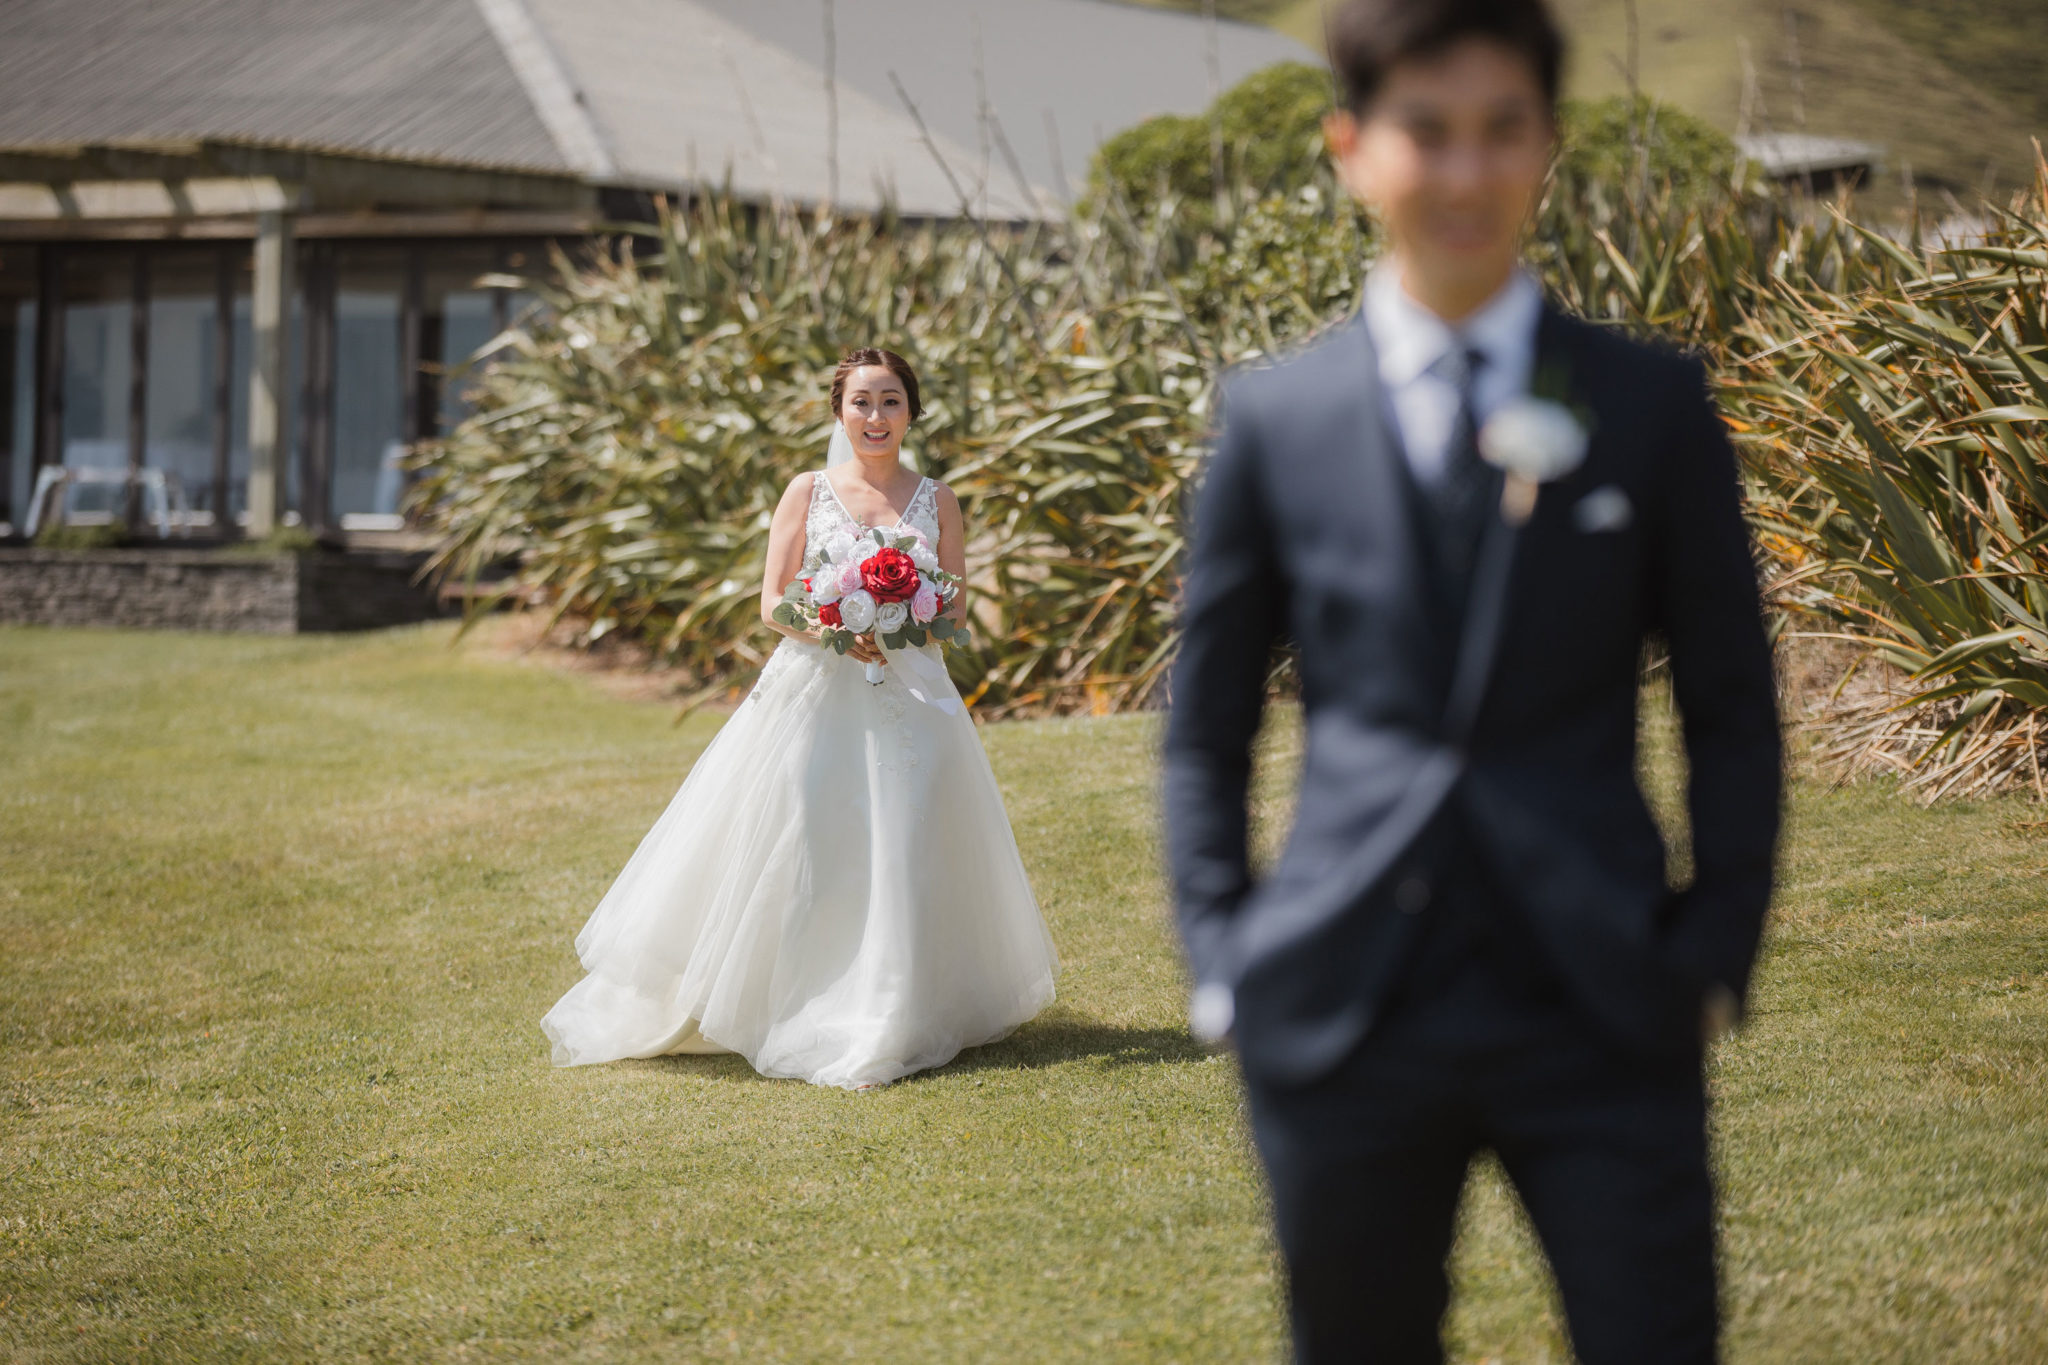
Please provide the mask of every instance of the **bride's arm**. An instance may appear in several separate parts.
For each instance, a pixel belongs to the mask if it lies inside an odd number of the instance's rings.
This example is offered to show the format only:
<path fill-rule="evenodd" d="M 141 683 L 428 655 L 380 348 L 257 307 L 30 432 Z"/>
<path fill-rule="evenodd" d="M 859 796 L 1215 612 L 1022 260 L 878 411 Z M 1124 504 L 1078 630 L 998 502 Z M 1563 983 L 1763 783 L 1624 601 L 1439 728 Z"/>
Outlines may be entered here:
<path fill-rule="evenodd" d="M 964 516 L 956 496 L 947 485 L 938 482 L 935 492 L 939 531 L 939 540 L 936 551 L 941 569 L 965 580 L 965 551 Z M 943 614 L 957 623 L 964 623 L 966 611 L 965 595 L 966 589 L 963 581 L 961 589 Z"/>
<path fill-rule="evenodd" d="M 813 631 L 789 627 L 773 619 L 772 612 L 782 601 L 785 587 L 801 573 L 805 548 L 805 523 L 811 496 L 812 473 L 806 472 L 793 478 L 781 498 L 771 520 L 760 604 L 761 620 L 772 629 L 793 639 L 816 644 L 819 636 Z"/>

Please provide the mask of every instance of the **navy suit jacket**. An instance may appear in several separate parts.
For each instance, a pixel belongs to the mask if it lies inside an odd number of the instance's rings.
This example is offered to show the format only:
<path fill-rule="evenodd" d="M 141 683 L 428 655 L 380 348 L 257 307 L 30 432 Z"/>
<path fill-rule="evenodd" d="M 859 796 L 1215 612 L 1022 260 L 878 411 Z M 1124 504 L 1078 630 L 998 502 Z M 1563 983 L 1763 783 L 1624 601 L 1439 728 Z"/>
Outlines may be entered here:
<path fill-rule="evenodd" d="M 1626 1045 L 1653 1054 L 1697 1045 L 1703 995 L 1718 982 L 1742 999 L 1771 895 L 1782 761 L 1772 668 L 1732 454 L 1698 362 L 1631 342 L 1545 307 L 1537 337 L 1537 374 L 1562 375 L 1571 405 L 1591 416 L 1588 454 L 1577 469 L 1542 488 L 1532 517 L 1517 529 L 1496 518 L 1485 534 L 1460 638 L 1451 639 L 1366 325 L 1358 315 L 1288 359 L 1225 381 L 1219 434 L 1197 501 L 1164 753 L 1164 813 L 1178 919 L 1195 977 L 1234 990 L 1236 1042 L 1245 1068 L 1273 1081 L 1308 1081 L 1333 1069 L 1381 1016 L 1422 918 L 1413 886 L 1442 879 L 1422 849 L 1482 858 L 1571 995 Z M 1255 883 L 1247 860 L 1247 780 L 1273 644 L 1289 637 L 1299 648 L 1305 752 L 1295 823 L 1274 868 Z M 1686 889 L 1667 888 L 1665 845 L 1636 782 L 1638 674 L 1646 637 L 1664 638 L 1687 754 L 1694 874 Z M 1462 816 L 1463 845 L 1418 838 L 1444 814 Z"/>

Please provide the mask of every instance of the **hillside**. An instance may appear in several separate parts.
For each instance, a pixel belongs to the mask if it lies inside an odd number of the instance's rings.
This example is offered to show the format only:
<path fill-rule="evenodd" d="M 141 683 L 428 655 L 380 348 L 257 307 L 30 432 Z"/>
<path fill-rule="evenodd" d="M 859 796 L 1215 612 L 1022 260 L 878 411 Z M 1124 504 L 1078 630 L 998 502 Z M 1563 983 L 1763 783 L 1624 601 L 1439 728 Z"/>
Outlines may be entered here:
<path fill-rule="evenodd" d="M 2032 171 L 2030 136 L 2048 136 L 2048 85 L 2038 74 L 2048 67 L 2048 6 L 2039 0 L 1724 0 L 1637 0 L 1637 79 L 1644 90 L 1709 120 L 1727 132 L 1806 132 L 1875 142 L 1886 148 L 1888 186 L 1895 189 L 1907 167 L 1921 190 L 1944 186 L 1966 196 L 1989 184 L 2014 185 Z M 1626 90 L 1628 0 L 1551 0 L 1574 40 L 1569 93 L 1596 97 Z M 1218 13 L 1267 23 L 1319 47 L 1321 0 L 1219 0 Z M 1162 0 L 1180 8 L 1200 10 L 1200 0 Z"/>
<path fill-rule="evenodd" d="M 1775 0 L 1722 0 L 1709 8 L 1688 0 L 1638 0 L 1638 80 L 1644 90 L 1686 108 L 1729 132 L 1803 132 L 1867 140 L 1886 147 L 1888 177 L 1894 184 L 1909 169 L 1919 187 L 1945 186 L 1961 193 L 2021 180 L 2030 168 L 2029 134 L 2042 131 L 2041 96 L 2029 84 L 1992 77 L 1976 64 L 1992 33 L 2003 35 L 2004 70 L 2018 70 L 2018 51 L 2035 67 L 2048 57 L 2048 20 L 2038 16 L 2039 0 L 2022 0 L 2038 12 L 2029 25 L 1999 25 L 1995 12 L 2016 0 L 1945 0 L 1943 23 L 1903 0 L 1805 0 L 1794 6 Z M 1627 0 L 1558 0 L 1576 43 L 1570 83 L 1574 93 L 1595 96 L 1626 90 Z M 1970 62 L 1971 77 L 1962 76 L 1950 62 Z M 1930 26 L 1947 35 L 1942 43 L 1929 42 Z"/>

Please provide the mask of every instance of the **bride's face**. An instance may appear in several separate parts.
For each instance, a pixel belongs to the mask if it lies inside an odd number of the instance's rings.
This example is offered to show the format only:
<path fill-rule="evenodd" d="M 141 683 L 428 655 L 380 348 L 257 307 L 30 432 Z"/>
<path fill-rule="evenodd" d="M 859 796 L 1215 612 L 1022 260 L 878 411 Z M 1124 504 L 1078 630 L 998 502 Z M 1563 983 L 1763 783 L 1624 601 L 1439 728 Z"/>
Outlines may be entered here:
<path fill-rule="evenodd" d="M 895 374 L 885 366 L 860 366 L 849 375 L 843 391 L 839 418 L 856 453 L 894 457 L 898 451 L 911 422 L 907 390 Z"/>

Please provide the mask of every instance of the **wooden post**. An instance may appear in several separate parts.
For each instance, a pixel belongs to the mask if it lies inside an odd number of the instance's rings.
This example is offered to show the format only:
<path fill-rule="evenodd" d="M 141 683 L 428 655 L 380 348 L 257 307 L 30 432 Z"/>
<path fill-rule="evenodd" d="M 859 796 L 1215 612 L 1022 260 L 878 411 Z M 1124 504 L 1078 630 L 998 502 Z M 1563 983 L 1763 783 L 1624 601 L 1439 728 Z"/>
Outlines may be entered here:
<path fill-rule="evenodd" d="M 248 490 L 248 535 L 259 538 L 273 532 L 282 510 L 283 417 L 288 369 L 290 304 L 293 292 L 293 242 L 290 216 L 280 211 L 269 210 L 258 213 L 252 296 L 252 353 L 249 425 L 250 467 Z"/>
<path fill-rule="evenodd" d="M 213 439 L 211 488 L 207 503 L 213 515 L 216 535 L 231 535 L 233 525 L 228 494 L 231 477 L 232 423 L 232 395 L 235 281 L 238 248 L 223 245 L 217 258 L 214 345 L 214 380 L 212 397 L 212 431 Z"/>
<path fill-rule="evenodd" d="M 149 304 L 150 298 L 149 253 L 146 244 L 138 244 L 134 254 L 131 279 L 130 377 L 128 400 L 127 449 L 128 480 L 123 501 L 123 515 L 130 534 L 140 533 L 144 522 L 141 475 L 146 463 L 147 437 L 147 377 L 149 346 Z"/>
<path fill-rule="evenodd" d="M 503 287 L 493 287 L 490 292 L 492 337 L 500 335 L 509 327 L 511 291 Z M 501 241 L 494 251 L 493 270 L 499 274 L 509 273 L 511 266 L 509 249 Z"/>
<path fill-rule="evenodd" d="M 303 359 L 300 404 L 301 429 L 300 510 L 303 524 L 318 534 L 331 526 L 334 417 L 334 388 L 337 268 L 334 242 L 313 243 L 305 251 L 301 288 L 304 310 L 306 351 Z"/>
<path fill-rule="evenodd" d="M 398 324 L 399 388 L 401 410 L 399 428 L 400 440 L 409 447 L 420 438 L 423 415 L 422 390 L 423 385 L 425 288 L 421 248 L 415 243 L 407 248 Z"/>

